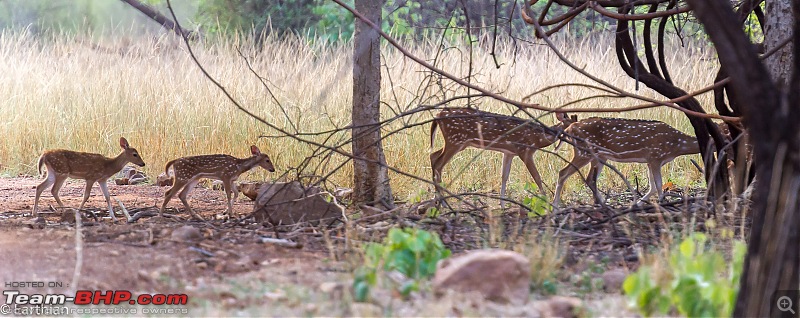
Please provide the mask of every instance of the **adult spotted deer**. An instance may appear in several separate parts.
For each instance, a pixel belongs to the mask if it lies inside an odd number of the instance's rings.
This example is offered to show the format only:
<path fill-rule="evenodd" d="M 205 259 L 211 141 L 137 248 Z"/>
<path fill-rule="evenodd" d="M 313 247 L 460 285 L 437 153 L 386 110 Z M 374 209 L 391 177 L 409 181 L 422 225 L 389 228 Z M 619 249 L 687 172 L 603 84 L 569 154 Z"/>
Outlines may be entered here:
<path fill-rule="evenodd" d="M 173 166 L 174 174 L 173 186 L 166 193 L 159 216 L 162 216 L 167 204 L 176 193 L 180 190 L 179 198 L 191 216 L 197 219 L 202 219 L 191 210 L 186 198 L 202 178 L 222 180 L 227 199 L 228 207 L 225 213 L 232 213 L 232 202 L 238 198 L 239 192 L 235 182 L 241 174 L 259 166 L 271 172 L 275 171 L 274 167 L 268 156 L 262 153 L 256 146 L 252 144 L 251 149 L 252 157 L 240 159 L 229 155 L 219 154 L 184 157 L 173 160 L 167 163 L 165 167 L 165 173 L 169 176 L 169 168 Z"/>
<path fill-rule="evenodd" d="M 570 163 L 559 172 L 559 177 L 555 192 L 554 206 L 558 206 L 562 189 L 567 178 L 587 164 L 591 162 L 591 169 L 586 179 L 597 200 L 602 201 L 596 186 L 597 178 L 608 160 L 620 162 L 647 163 L 649 171 L 649 191 L 640 199 L 645 202 L 653 193 L 658 193 L 660 201 L 663 197 L 661 167 L 675 158 L 682 155 L 696 154 L 700 152 L 696 138 L 679 131 L 665 123 L 658 121 L 606 118 L 592 117 L 579 121 L 569 126 L 565 131 L 566 138 L 574 145 L 573 157 Z"/>
<path fill-rule="evenodd" d="M 468 147 L 497 151 L 503 153 L 503 160 L 501 190 L 501 197 L 505 197 L 506 184 L 509 176 L 512 160 L 516 155 L 521 158 L 540 190 L 544 195 L 544 189 L 541 179 L 534 162 L 533 155 L 536 150 L 550 145 L 557 140 L 557 135 L 566 127 L 577 120 L 576 116 L 569 117 L 564 113 L 557 112 L 556 117 L 559 123 L 549 128 L 539 124 L 516 117 L 497 114 L 469 108 L 447 108 L 438 113 L 432 124 L 430 134 L 432 148 L 437 127 L 440 127 L 445 143 L 444 147 L 430 155 L 434 181 L 438 186 L 441 182 L 442 169 L 455 155 Z"/>
<path fill-rule="evenodd" d="M 89 197 L 91 189 L 94 183 L 98 183 L 107 203 L 110 216 L 116 221 L 107 186 L 107 180 L 122 169 L 128 163 L 133 163 L 139 166 L 146 166 L 136 149 L 130 147 L 125 138 L 120 138 L 120 145 L 123 150 L 119 155 L 113 158 L 109 158 L 99 154 L 70 151 L 61 149 L 57 150 L 49 150 L 40 156 L 37 166 L 40 173 L 43 165 L 47 168 L 47 178 L 37 186 L 33 213 L 37 213 L 39 199 L 42 192 L 52 185 L 51 193 L 60 207 L 65 208 L 57 194 L 67 178 L 87 180 L 83 200 L 78 210 L 82 210 Z"/>

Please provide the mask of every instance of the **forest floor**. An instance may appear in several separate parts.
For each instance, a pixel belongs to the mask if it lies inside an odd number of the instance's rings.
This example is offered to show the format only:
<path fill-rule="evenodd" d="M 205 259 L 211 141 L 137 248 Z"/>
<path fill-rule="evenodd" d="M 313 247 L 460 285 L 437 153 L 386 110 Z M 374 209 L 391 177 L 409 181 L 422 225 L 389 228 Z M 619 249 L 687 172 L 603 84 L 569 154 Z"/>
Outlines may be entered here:
<path fill-rule="evenodd" d="M 354 304 L 350 291 L 356 257 L 343 251 L 344 234 L 334 231 L 328 235 L 309 235 L 296 238 L 303 247 L 293 248 L 263 243 L 261 237 L 274 237 L 273 231 L 261 225 L 215 220 L 226 207 L 224 192 L 199 187 L 191 194 L 190 205 L 208 222 L 190 221 L 176 198 L 168 206 L 182 208 L 172 217 L 144 217 L 133 223 L 125 223 L 120 211 L 114 224 L 108 216 L 83 221 L 82 265 L 76 286 L 71 286 L 76 265 L 75 224 L 61 219 L 62 211 L 53 211 L 54 201 L 48 190 L 43 194 L 39 204 L 46 222 L 36 222 L 30 214 L 34 199 L 35 187 L 41 180 L 30 178 L 0 178 L 0 279 L 4 284 L 4 290 L 18 290 L 23 294 L 71 293 L 75 290 L 106 291 L 130 291 L 134 297 L 143 294 L 188 294 L 189 303 L 184 306 L 127 306 L 99 305 L 83 308 L 123 308 L 138 310 L 127 314 L 149 315 L 144 311 L 155 308 L 176 310 L 171 315 L 209 316 L 230 315 L 259 316 L 371 316 L 375 315 L 432 316 L 460 314 L 541 316 L 541 303 L 550 297 L 534 291 L 529 307 L 517 308 L 450 296 L 437 300 L 424 291 L 405 299 L 390 293 L 378 293 L 373 304 Z M 563 262 L 558 267 L 556 294 L 575 297 L 582 300 L 591 315 L 632 315 L 619 291 L 604 291 L 601 275 L 610 270 L 630 271 L 639 265 L 635 245 L 610 235 L 603 239 L 587 239 L 587 234 L 573 233 L 575 240 L 565 246 Z M 109 185 L 116 212 L 119 208 L 118 199 L 130 211 L 157 211 L 167 187 L 147 185 L 125 186 Z M 471 232 L 451 227 L 469 226 L 453 217 L 439 230 L 446 244 L 456 254 L 485 243 L 470 243 L 466 234 L 445 234 L 447 227 L 454 233 Z M 83 181 L 69 180 L 61 190 L 60 197 L 67 207 L 79 206 L 84 186 Z M 86 208 L 104 212 L 106 205 L 100 190 L 95 186 Z M 252 201 L 241 197 L 234 205 L 235 216 L 244 216 L 252 211 Z M 200 237 L 190 239 L 178 234 L 186 224 L 198 229 Z M 70 304 L 71 308 L 84 307 Z"/>

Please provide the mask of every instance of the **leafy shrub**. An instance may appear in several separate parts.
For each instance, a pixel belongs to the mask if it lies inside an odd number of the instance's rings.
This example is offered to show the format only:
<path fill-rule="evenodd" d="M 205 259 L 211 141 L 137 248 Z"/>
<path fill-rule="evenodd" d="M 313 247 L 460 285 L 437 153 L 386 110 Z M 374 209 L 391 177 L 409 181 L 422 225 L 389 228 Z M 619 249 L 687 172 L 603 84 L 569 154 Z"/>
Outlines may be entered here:
<path fill-rule="evenodd" d="M 411 292 L 418 289 L 419 280 L 432 276 L 435 272 L 438 261 L 450 256 L 451 251 L 445 248 L 437 234 L 422 230 L 410 228 L 406 229 L 392 228 L 382 243 L 369 243 L 365 248 L 365 264 L 356 270 L 353 286 L 356 301 L 365 301 L 368 297 L 370 288 L 377 284 L 379 269 L 389 272 L 397 272 L 409 279 L 399 286 L 398 291 L 405 296 Z"/>
<path fill-rule="evenodd" d="M 698 233 L 683 240 L 677 248 L 671 251 L 667 270 L 659 272 L 652 266 L 643 266 L 624 281 L 623 288 L 631 304 L 637 308 L 644 316 L 663 315 L 672 315 L 676 312 L 682 316 L 697 317 L 713 317 L 730 316 L 736 297 L 746 249 L 746 245 L 740 241 L 734 241 L 732 252 L 731 261 L 726 261 L 723 253 L 715 250 L 707 244 L 707 236 Z"/>

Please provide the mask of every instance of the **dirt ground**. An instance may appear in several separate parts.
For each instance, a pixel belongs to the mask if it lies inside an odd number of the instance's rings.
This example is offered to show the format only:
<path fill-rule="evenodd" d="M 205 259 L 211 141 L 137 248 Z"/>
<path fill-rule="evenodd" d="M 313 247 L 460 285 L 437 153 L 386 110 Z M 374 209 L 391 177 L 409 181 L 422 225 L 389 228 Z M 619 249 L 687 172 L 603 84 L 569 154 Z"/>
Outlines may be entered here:
<path fill-rule="evenodd" d="M 14 288 L 24 293 L 72 293 L 72 289 L 85 290 L 129 290 L 135 295 L 149 293 L 188 294 L 190 316 L 244 315 L 249 316 L 278 315 L 282 316 L 399 315 L 447 315 L 461 304 L 422 299 L 411 305 L 382 304 L 383 310 L 376 310 L 375 306 L 354 304 L 345 290 L 353 278 L 351 266 L 331 253 L 322 239 L 304 241 L 302 248 L 290 248 L 261 243 L 261 237 L 272 237 L 272 232 L 262 226 L 215 220 L 226 208 L 224 192 L 199 187 L 191 194 L 190 203 L 194 210 L 210 223 L 189 220 L 179 200 L 173 199 L 169 206 L 174 217 L 144 217 L 131 224 L 125 223 L 116 199 L 121 201 L 129 211 L 157 211 L 167 187 L 148 185 L 109 186 L 118 220 L 115 225 L 105 213 L 106 203 L 97 185 L 85 208 L 99 212 L 100 219 L 84 218 L 83 261 L 77 286 L 71 286 L 76 262 L 75 225 L 61 220 L 61 212 L 51 210 L 56 204 L 48 190 L 39 201 L 47 224 L 36 223 L 30 214 L 34 199 L 35 187 L 42 180 L 30 178 L 0 178 L 0 279 L 7 287 L 10 282 L 44 282 L 45 286 Z M 625 308 L 624 299 L 618 295 L 602 295 L 585 300 L 595 313 L 618 314 Z M 75 207 L 81 203 L 84 181 L 68 180 L 59 195 L 66 206 Z M 537 316 L 537 309 L 501 308 L 487 309 L 482 307 L 474 310 L 475 314 Z M 251 212 L 253 202 L 241 195 L 234 205 L 235 216 L 244 216 Z M 187 224 L 199 229 L 201 237 L 193 241 L 172 234 Z M 623 249 L 613 259 L 610 266 L 617 267 L 625 263 L 624 258 L 632 251 Z M 61 287 L 47 287 L 51 283 Z M 397 308 L 387 311 L 387 306 Z"/>
<path fill-rule="evenodd" d="M 244 227 L 214 221 L 211 226 L 198 221 L 188 221 L 188 215 L 178 214 L 181 219 L 152 217 L 139 219 L 135 224 L 126 224 L 114 197 L 122 202 L 128 210 L 144 209 L 161 203 L 166 187 L 147 185 L 122 186 L 108 185 L 119 221 L 115 225 L 107 215 L 97 221 L 84 219 L 83 263 L 77 289 L 96 290 L 129 290 L 135 294 L 150 293 L 188 293 L 191 309 L 210 314 L 248 308 L 257 299 L 264 297 L 278 299 L 291 298 L 282 291 L 272 296 L 270 288 L 281 291 L 281 285 L 290 285 L 295 289 L 316 290 L 321 283 L 341 281 L 342 265 L 327 260 L 328 255 L 322 248 L 311 245 L 298 249 L 262 244 L 259 239 L 263 233 Z M 57 293 L 70 291 L 76 260 L 75 226 L 60 220 L 61 213 L 51 211 L 49 205 L 57 205 L 48 190 L 40 198 L 40 208 L 53 213 L 45 214 L 47 225 L 32 224 L 31 210 L 38 178 L 0 179 L 0 282 L 45 282 L 46 287 L 18 288 L 23 293 Z M 190 200 L 193 209 L 208 221 L 226 209 L 224 192 L 197 187 Z M 84 182 L 69 180 L 59 193 L 65 206 L 77 208 L 82 198 Z M 187 224 L 197 226 L 203 237 L 198 242 L 184 241 L 171 235 L 174 230 Z M 96 185 L 85 208 L 106 210 L 105 200 Z M 252 211 L 252 201 L 245 198 L 234 203 L 235 215 L 242 216 Z M 316 314 L 317 308 L 305 308 L 303 303 L 297 303 L 294 313 Z M 174 199 L 168 207 L 181 207 L 180 200 Z M 260 286 L 246 286 L 253 281 L 268 282 Z M 51 282 L 61 284 L 61 288 L 47 287 Z"/>

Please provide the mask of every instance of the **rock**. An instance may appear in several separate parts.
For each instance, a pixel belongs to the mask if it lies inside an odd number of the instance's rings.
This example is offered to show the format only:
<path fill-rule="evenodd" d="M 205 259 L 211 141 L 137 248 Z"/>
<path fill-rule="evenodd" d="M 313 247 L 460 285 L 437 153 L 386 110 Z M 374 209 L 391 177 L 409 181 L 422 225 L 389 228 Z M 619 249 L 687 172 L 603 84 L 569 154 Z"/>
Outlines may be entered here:
<path fill-rule="evenodd" d="M 337 290 L 341 290 L 340 291 L 344 289 L 344 285 L 342 283 L 336 282 L 325 282 L 319 285 L 319 287 L 320 291 L 326 294 L 330 294 Z"/>
<path fill-rule="evenodd" d="M 46 220 L 42 217 L 37 217 L 23 223 L 29 228 L 34 229 L 41 229 L 45 228 L 46 224 Z"/>
<path fill-rule="evenodd" d="M 333 194 L 340 200 L 350 200 L 353 192 L 354 190 L 350 188 L 338 187 L 336 187 Z"/>
<path fill-rule="evenodd" d="M 628 274 L 623 270 L 619 269 L 616 269 L 605 272 L 602 276 L 603 286 L 604 291 L 608 293 L 619 293 L 626 278 Z"/>
<path fill-rule="evenodd" d="M 557 296 L 553 296 L 541 305 L 539 308 L 542 317 L 547 317 L 574 318 L 587 316 L 581 300 L 573 297 Z"/>
<path fill-rule="evenodd" d="M 170 186 L 174 183 L 173 182 L 174 177 L 171 175 L 172 174 L 168 175 L 162 172 L 157 178 L 156 185 L 161 187 L 162 186 Z"/>
<path fill-rule="evenodd" d="M 171 239 L 179 241 L 198 241 L 203 239 L 203 235 L 197 228 L 187 225 L 174 229 L 171 235 Z"/>
<path fill-rule="evenodd" d="M 335 301 L 339 301 L 343 299 L 345 291 L 347 288 L 345 284 L 340 282 L 325 282 L 319 285 L 319 290 L 326 295 L 330 299 Z"/>
<path fill-rule="evenodd" d="M 259 182 L 250 182 L 246 183 L 240 183 L 238 187 L 240 193 L 249 198 L 252 200 L 256 200 L 259 190 L 263 183 Z"/>
<path fill-rule="evenodd" d="M 486 299 L 500 303 L 511 303 L 517 305 L 521 305 L 527 302 L 529 295 L 530 271 L 530 264 L 527 258 L 518 253 L 505 250 L 475 250 L 463 255 L 444 260 L 439 263 L 433 282 L 434 293 L 439 297 L 447 290 L 452 290 L 463 293 L 478 292 Z"/>
<path fill-rule="evenodd" d="M 330 224 L 334 219 L 344 218 L 344 208 L 335 202 L 334 198 L 329 194 L 316 187 L 308 188 L 303 187 L 298 181 L 286 183 L 263 184 L 257 197 L 253 212 L 256 222 L 261 223 L 267 222 L 273 225 L 288 225 L 304 222 Z"/>
<path fill-rule="evenodd" d="M 147 182 L 148 179 L 144 172 L 138 170 L 133 167 L 129 166 L 125 166 L 118 175 L 121 177 L 114 180 L 117 185 L 133 185 L 142 183 Z"/>
<path fill-rule="evenodd" d="M 350 306 L 350 311 L 351 316 L 360 317 L 375 317 L 384 316 L 383 310 L 378 306 L 374 304 L 368 303 L 352 303 Z"/>
<path fill-rule="evenodd" d="M 285 291 L 281 289 L 276 289 L 275 291 L 271 292 L 266 292 L 264 293 L 264 297 L 272 301 L 277 301 L 284 300 L 288 297 L 287 296 Z"/>

